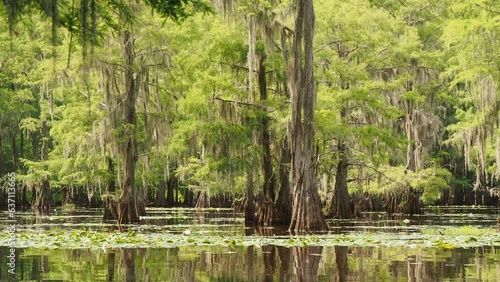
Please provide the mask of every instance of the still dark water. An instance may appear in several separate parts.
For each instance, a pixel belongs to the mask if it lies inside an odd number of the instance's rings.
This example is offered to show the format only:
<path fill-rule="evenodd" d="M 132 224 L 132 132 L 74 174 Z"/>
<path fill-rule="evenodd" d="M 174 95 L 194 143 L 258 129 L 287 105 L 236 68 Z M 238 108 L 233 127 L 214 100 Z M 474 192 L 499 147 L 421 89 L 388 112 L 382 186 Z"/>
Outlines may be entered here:
<path fill-rule="evenodd" d="M 6 257 L 9 253 L 8 247 L 0 247 L 0 281 L 299 281 L 500 281 L 500 248 L 491 246 L 470 248 L 417 248 L 410 246 L 351 247 L 347 246 L 282 247 L 273 245 L 243 247 L 195 246 L 186 246 L 170 248 L 127 248 L 91 250 L 87 249 L 46 249 L 34 247 L 17 249 L 16 274 L 15 278 L 7 272 Z M 348 222 L 328 222 L 334 233 L 366 232 L 403 233 L 407 234 L 418 233 L 423 227 L 436 226 L 440 227 L 461 226 L 495 227 L 498 209 L 466 208 L 457 207 L 453 208 L 428 208 L 425 215 L 411 218 L 399 217 L 388 217 L 383 214 L 366 214 L 363 218 Z M 186 231 L 227 236 L 266 236 L 283 235 L 284 231 L 277 229 L 245 229 L 241 215 L 228 210 L 157 209 L 148 211 L 148 215 L 140 224 L 127 227 L 138 232 L 158 232 L 162 230 L 181 234 Z M 19 234 L 27 230 L 84 229 L 103 231 L 113 228 L 114 224 L 102 224 L 100 210 L 77 210 L 69 212 L 56 211 L 53 215 L 35 219 L 28 213 L 18 213 L 17 224 Z M 1 225 L 7 224 L 2 213 Z"/>

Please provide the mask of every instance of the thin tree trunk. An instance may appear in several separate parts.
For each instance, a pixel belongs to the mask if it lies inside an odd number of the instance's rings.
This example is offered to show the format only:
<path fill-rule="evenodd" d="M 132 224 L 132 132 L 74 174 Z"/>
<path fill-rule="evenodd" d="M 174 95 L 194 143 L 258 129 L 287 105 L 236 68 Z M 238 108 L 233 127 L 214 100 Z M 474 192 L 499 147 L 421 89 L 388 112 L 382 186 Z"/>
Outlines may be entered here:
<path fill-rule="evenodd" d="M 13 162 L 13 168 L 12 166 L 13 171 L 17 171 L 19 167 L 19 153 L 17 148 L 16 139 L 17 134 L 16 131 L 18 130 L 14 129 L 12 133 L 11 139 L 12 141 Z"/>
<path fill-rule="evenodd" d="M 254 267 L 254 247 L 251 245 L 247 247 L 245 255 L 246 259 L 245 258 L 246 262 L 247 273 L 246 277 L 247 281 L 254 281 L 256 275 Z"/>
<path fill-rule="evenodd" d="M 290 268 L 292 261 L 292 248 L 287 247 L 277 246 L 278 252 L 278 256 L 280 264 L 279 271 L 279 281 L 292 281 L 292 277 L 291 273 Z"/>
<path fill-rule="evenodd" d="M 115 254 L 114 252 L 110 252 L 107 256 L 107 279 L 108 277 L 107 281 L 110 282 L 115 281 Z"/>
<path fill-rule="evenodd" d="M 114 199 L 116 186 L 115 181 L 115 176 L 114 163 L 112 158 L 108 155 L 108 163 L 107 174 L 108 172 L 107 179 L 106 194 L 103 200 L 104 208 L 104 213 L 103 220 L 112 220 L 118 218 L 117 213 L 117 204 L 115 198 Z"/>
<path fill-rule="evenodd" d="M 245 224 L 248 225 L 253 224 L 255 221 L 255 210 L 254 205 L 253 184 L 253 172 L 251 168 L 250 168 L 248 169 L 247 170 L 246 197 L 245 214 Z"/>
<path fill-rule="evenodd" d="M 266 245 L 262 246 L 263 259 L 264 267 L 265 267 L 263 279 L 261 279 L 265 282 L 273 282 L 274 280 L 274 276 L 276 269 L 276 246 L 272 245 Z"/>
<path fill-rule="evenodd" d="M 312 0 L 297 0 L 296 5 L 298 9 L 295 24 L 293 63 L 290 73 L 290 92 L 292 96 L 291 144 L 292 152 L 292 163 L 293 203 L 292 219 L 289 229 L 295 231 L 327 230 L 328 228 L 321 210 L 321 203 L 316 185 L 314 158 L 314 107 L 316 96 L 313 59 L 313 42 L 315 18 Z"/>
<path fill-rule="evenodd" d="M 20 137 L 20 149 L 19 154 L 22 159 L 24 156 L 24 134 L 22 129 L 21 128 Z"/>
<path fill-rule="evenodd" d="M 407 137 L 408 144 L 407 145 L 407 160 L 406 169 L 411 171 L 416 172 L 418 168 L 417 168 L 415 152 L 416 147 L 415 146 L 415 137 L 413 133 L 414 132 L 413 125 L 413 107 L 411 101 L 405 101 L 405 129 Z"/>
<path fill-rule="evenodd" d="M 50 184 L 48 179 L 45 178 L 41 180 L 41 184 L 36 191 L 36 198 L 32 207 L 33 211 L 38 214 L 38 213 L 45 214 L 50 211 L 51 204 L 51 195 Z M 49 133 L 47 125 L 46 120 L 42 120 L 41 132 L 42 136 L 41 161 L 48 161 L 48 151 Z"/>
<path fill-rule="evenodd" d="M 276 217 L 282 225 L 289 225 L 291 221 L 292 211 L 292 199 L 290 183 L 290 178 L 289 180 L 290 173 L 291 153 L 290 149 L 288 145 L 288 140 L 285 135 L 284 139 L 281 143 L 281 159 L 278 168 L 279 185 L 279 189 L 275 204 L 278 215 Z"/>
<path fill-rule="evenodd" d="M 31 132 L 31 139 L 32 151 L 32 155 L 34 158 L 37 154 L 38 148 L 38 141 L 37 134 L 35 132 Z"/>
<path fill-rule="evenodd" d="M 263 150 L 261 164 L 264 178 L 263 189 L 263 199 L 259 206 L 258 213 L 258 221 L 259 225 L 270 226 L 273 224 L 274 213 L 275 185 L 270 144 L 270 137 L 268 125 L 268 119 L 267 115 L 262 120 L 262 128 L 260 136 L 260 144 Z M 264 58 L 261 57 L 259 61 L 258 80 L 261 104 L 264 105 L 267 99 L 266 69 L 264 63 Z"/>

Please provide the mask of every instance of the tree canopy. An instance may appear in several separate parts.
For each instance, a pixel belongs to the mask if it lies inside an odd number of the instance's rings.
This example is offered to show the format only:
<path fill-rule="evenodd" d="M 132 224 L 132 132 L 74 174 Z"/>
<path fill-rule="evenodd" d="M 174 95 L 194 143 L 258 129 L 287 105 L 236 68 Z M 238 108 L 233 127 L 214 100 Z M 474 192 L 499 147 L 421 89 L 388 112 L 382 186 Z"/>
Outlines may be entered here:
<path fill-rule="evenodd" d="M 55 204 L 72 203 L 116 209 L 114 217 L 125 222 L 138 220 L 148 206 L 228 206 L 249 211 L 247 220 L 264 225 L 287 224 L 298 230 L 325 228 L 323 216 L 349 218 L 361 211 L 384 209 L 389 212 L 420 213 L 422 204 L 498 204 L 500 169 L 500 130 L 499 55 L 500 3 L 492 0 L 401 1 L 383 0 L 268 1 L 208 2 L 196 0 L 97 1 L 93 0 L 3 1 L 0 7 L 0 176 L 15 170 L 19 175 L 19 201 L 42 211 Z M 305 209 L 316 205 L 314 218 L 298 223 Z"/>

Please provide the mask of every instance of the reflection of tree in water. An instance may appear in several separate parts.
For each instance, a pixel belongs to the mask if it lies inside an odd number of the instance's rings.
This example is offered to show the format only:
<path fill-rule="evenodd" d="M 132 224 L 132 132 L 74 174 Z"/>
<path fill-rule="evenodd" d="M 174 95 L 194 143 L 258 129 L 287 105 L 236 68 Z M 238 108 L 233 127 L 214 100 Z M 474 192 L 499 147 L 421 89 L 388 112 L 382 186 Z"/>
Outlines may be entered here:
<path fill-rule="evenodd" d="M 136 281 L 135 278 L 135 249 L 128 249 L 124 248 L 123 250 L 122 248 L 122 266 L 124 271 L 125 281 L 129 282 L 130 281 Z"/>
<path fill-rule="evenodd" d="M 411 255 L 407 257 L 407 265 L 408 281 L 412 282 L 415 281 L 421 281 L 422 275 L 422 263 L 417 260 L 417 256 L 415 255 Z"/>
<path fill-rule="evenodd" d="M 276 246 L 272 245 L 266 245 L 262 246 L 263 259 L 264 267 L 264 274 L 263 281 L 267 282 L 269 281 L 270 282 L 274 281 L 274 275 L 276 267 Z"/>
<path fill-rule="evenodd" d="M 348 247 L 346 246 L 336 246 L 334 247 L 335 253 L 335 260 L 337 269 L 336 276 L 336 281 L 342 282 L 347 281 L 348 281 L 348 270 Z"/>
<path fill-rule="evenodd" d="M 37 258 L 33 258 L 31 267 L 30 278 L 32 280 L 39 280 L 40 276 L 44 276 L 45 275 L 40 275 L 39 271 L 40 273 L 39 265 L 41 265 L 41 270 L 43 274 L 46 274 L 50 272 L 49 261 L 49 259 L 47 255 L 42 255 L 39 262 Z"/>
<path fill-rule="evenodd" d="M 310 282 L 317 281 L 318 272 L 319 266 L 321 259 L 321 255 L 323 247 L 308 247 L 304 248 L 300 247 L 293 247 L 293 256 L 294 266 L 292 276 L 292 281 L 301 282 Z"/>
<path fill-rule="evenodd" d="M 111 252 L 107 254 L 107 267 L 108 271 L 107 278 L 108 278 L 107 281 L 115 281 L 115 253 L 113 252 Z"/>
<path fill-rule="evenodd" d="M 38 279 L 38 263 L 37 258 L 33 258 L 32 261 L 30 275 L 30 280 L 34 280 Z"/>
<path fill-rule="evenodd" d="M 138 249 L 140 259 L 141 257 L 142 259 L 142 277 L 143 277 L 142 281 L 151 281 L 151 273 L 150 268 L 149 268 L 147 263 L 148 255 L 149 253 L 147 249 L 141 248 L 142 249 Z"/>
<path fill-rule="evenodd" d="M 121 249 L 122 255 L 120 266 L 122 268 L 124 275 L 124 281 L 130 282 L 135 281 L 151 281 L 151 275 L 150 270 L 147 266 L 148 250 L 146 249 L 132 249 L 124 248 Z M 115 254 L 108 254 L 108 281 L 114 281 L 115 273 L 114 266 L 115 258 Z M 137 273 L 136 270 L 135 260 L 137 256 L 137 252 L 139 252 L 138 257 L 142 258 L 142 262 L 139 262 L 138 271 Z"/>
<path fill-rule="evenodd" d="M 247 279 L 250 281 L 254 279 L 254 268 L 253 264 L 254 258 L 253 246 L 249 246 L 246 250 L 246 254 L 247 270 Z"/>
<path fill-rule="evenodd" d="M 290 266 L 292 251 L 291 253 L 291 248 L 282 247 L 280 246 L 281 247 L 276 247 L 278 250 L 278 255 L 280 264 L 279 273 L 279 281 L 291 281 L 291 275 Z"/>

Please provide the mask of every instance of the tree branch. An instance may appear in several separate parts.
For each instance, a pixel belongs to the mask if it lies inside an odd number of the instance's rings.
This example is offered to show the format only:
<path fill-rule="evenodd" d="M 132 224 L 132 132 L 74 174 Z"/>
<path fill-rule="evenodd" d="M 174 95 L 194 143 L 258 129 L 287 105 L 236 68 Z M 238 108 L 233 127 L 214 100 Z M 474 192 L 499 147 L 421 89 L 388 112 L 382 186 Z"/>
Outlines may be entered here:
<path fill-rule="evenodd" d="M 315 51 L 314 52 L 315 55 L 317 53 L 326 47 L 330 45 L 340 43 L 344 41 L 342 40 L 335 40 L 337 41 L 332 41 L 324 44 L 318 49 Z"/>
<path fill-rule="evenodd" d="M 400 182 L 391 178 L 382 172 L 381 172 L 376 168 L 369 165 L 365 163 L 355 163 L 357 164 L 352 164 L 354 165 L 363 166 L 367 168 L 371 169 L 375 172 L 389 180 L 394 183 L 396 183 L 403 186 L 406 186 L 407 184 Z"/>
<path fill-rule="evenodd" d="M 233 103 L 239 105 L 249 106 L 251 107 L 264 108 L 261 105 L 245 102 L 233 100 L 229 100 L 225 99 L 222 98 L 217 96 L 213 96 L 212 99 L 222 101 L 220 102 L 227 103 Z"/>
<path fill-rule="evenodd" d="M 497 11 L 489 9 L 477 3 L 475 3 L 475 5 L 489 12 L 497 14 L 500 14 L 500 11 Z"/>

